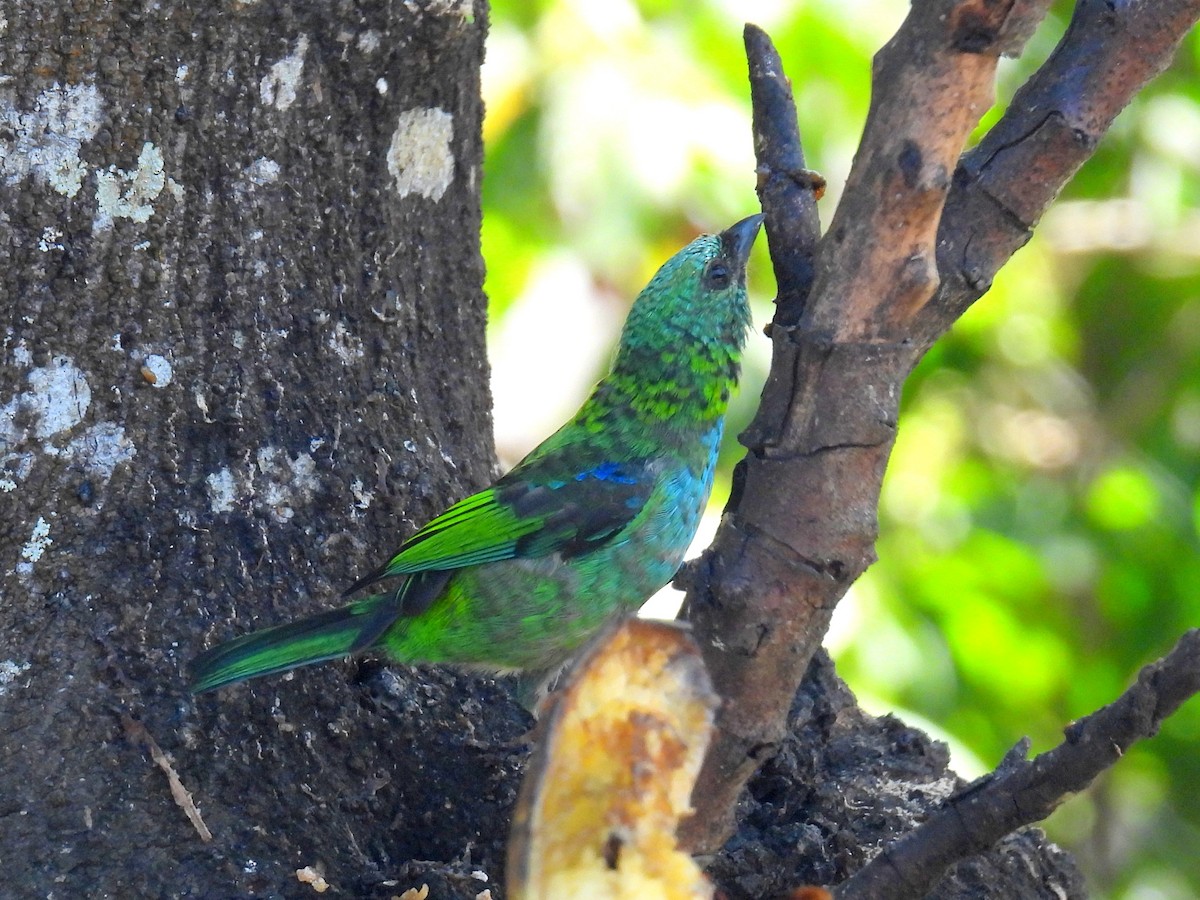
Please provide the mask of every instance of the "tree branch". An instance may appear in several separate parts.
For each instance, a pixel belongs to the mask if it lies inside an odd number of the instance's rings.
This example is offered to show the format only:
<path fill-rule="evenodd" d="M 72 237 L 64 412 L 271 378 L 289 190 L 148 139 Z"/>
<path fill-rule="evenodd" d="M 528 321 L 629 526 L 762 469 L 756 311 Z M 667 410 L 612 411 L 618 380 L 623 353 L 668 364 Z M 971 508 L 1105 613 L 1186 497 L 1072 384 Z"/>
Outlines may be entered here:
<path fill-rule="evenodd" d="M 1085 789 L 1095 777 L 1119 760 L 1134 742 L 1155 735 L 1162 721 L 1200 690 L 1200 628 L 1187 632 L 1167 656 L 1141 670 L 1136 683 L 1111 704 L 1065 728 L 1066 741 L 1031 761 L 1007 759 L 1000 769 L 951 798 L 924 823 L 888 847 L 834 891 L 838 900 L 901 900 L 925 896 L 949 866 L 984 849 L 1016 829 L 1047 817 L 1067 796 Z"/>
<path fill-rule="evenodd" d="M 1000 55 L 1019 51 L 1050 5 L 1040 0 L 1014 0 L 999 4 L 961 2 L 915 3 L 903 25 L 875 57 L 871 104 L 864 132 L 843 196 L 819 253 L 818 289 L 824 302 L 815 306 L 810 328 L 841 342 L 865 340 L 887 342 L 905 339 L 912 314 L 926 303 L 938 285 L 935 240 L 943 206 L 962 147 L 981 115 L 992 105 L 995 68 Z"/>
<path fill-rule="evenodd" d="M 806 167 L 791 88 L 778 53 L 766 32 L 749 24 L 743 31 L 749 66 L 758 179 L 757 189 L 767 223 L 767 236 L 777 280 L 776 314 L 767 331 L 773 342 L 772 363 L 756 416 L 740 440 L 756 454 L 772 442 L 794 401 L 800 349 L 789 335 L 804 313 L 814 280 L 814 261 L 821 230 L 816 204 L 822 185 Z M 703 635 L 739 633 L 738 643 L 726 640 L 725 646 L 754 647 L 759 631 L 752 601 L 734 608 L 703 602 L 701 593 L 715 587 L 718 581 L 710 568 L 717 556 L 710 553 L 676 577 L 676 585 L 688 592 L 681 615 L 695 625 L 710 674 L 721 666 L 721 683 L 738 679 L 737 668 L 727 670 L 713 654 L 714 642 Z M 708 755 L 698 780 L 709 791 L 715 789 L 726 791 L 713 805 L 716 810 L 734 804 L 743 784 L 759 763 L 757 748 L 775 746 L 782 735 L 781 724 L 751 709 L 741 724 L 725 733 L 738 736 L 729 753 Z M 713 849 L 725 839 L 712 831 L 713 821 L 705 809 L 685 820 L 680 829 L 680 845 L 694 849 Z M 790 567 L 793 552 L 788 548 L 776 558 L 767 549 L 765 556 L 777 560 L 783 577 L 771 583 L 787 584 L 793 576 L 802 577 L 808 568 L 801 561 Z M 736 465 L 727 512 L 735 513 L 742 505 L 742 493 L 751 456 Z M 731 621 L 735 613 L 752 613 L 745 623 Z M 819 642 L 826 623 L 820 623 L 814 641 Z M 778 597 L 775 606 L 786 605 L 787 595 Z M 756 718 L 763 730 L 755 730 L 752 724 Z M 747 760 L 754 760 L 743 776 Z"/>
<path fill-rule="evenodd" d="M 900 386 L 919 356 L 905 330 L 938 286 L 934 243 L 942 207 L 959 154 L 979 115 L 989 107 L 997 56 L 1020 46 L 1044 13 L 1047 0 L 991 4 L 970 0 L 916 3 L 895 37 L 876 57 L 872 103 L 863 140 L 834 221 L 813 258 L 813 286 L 807 303 L 781 302 L 771 334 L 777 350 L 761 413 L 745 438 L 750 449 L 720 532 L 684 604 L 722 700 L 717 733 L 694 794 L 697 815 L 685 825 L 684 840 L 695 851 L 714 851 L 732 830 L 735 802 L 745 782 L 778 745 L 790 701 L 824 633 L 836 601 L 873 560 L 879 485 L 893 438 Z M 799 158 L 799 146 L 772 146 L 795 129 L 791 123 L 766 129 L 770 92 L 760 84 L 754 95 L 760 173 Z M 807 275 L 771 242 L 780 285 L 804 285 Z M 778 63 L 754 56 L 757 40 L 748 35 L 752 71 L 776 71 Z"/>
<path fill-rule="evenodd" d="M 776 314 L 767 331 L 773 342 L 772 364 L 754 421 L 740 437 L 745 446 L 758 450 L 776 433 L 792 402 L 799 346 L 790 338 L 790 331 L 802 318 L 815 279 L 815 255 L 821 233 L 817 204 L 825 181 L 806 167 L 792 91 L 779 55 L 767 34 L 755 25 L 747 24 L 744 30 L 752 101 L 754 142 L 757 160 L 757 191 L 766 220 L 767 239 L 777 279 Z M 728 508 L 737 509 L 736 493 Z M 745 473 L 740 471 L 734 483 Z"/>
<path fill-rule="evenodd" d="M 791 107 L 770 93 L 785 82 L 777 58 L 764 56 L 768 41 L 746 35 L 753 73 L 756 151 L 780 298 L 771 335 L 776 352 L 758 416 L 742 439 L 751 451 L 737 472 L 733 496 L 715 544 L 691 574 L 686 609 L 724 704 L 695 796 L 697 812 L 684 831 L 689 846 L 701 852 L 718 848 L 732 827 L 734 806 L 743 785 L 777 745 L 791 699 L 844 591 L 873 560 L 879 487 L 891 448 L 901 384 L 926 349 L 988 288 L 995 273 L 1026 240 L 1043 211 L 1093 150 L 1117 114 L 1142 87 L 1168 64 L 1181 38 L 1200 15 L 1200 0 L 1167 0 L 1154 4 L 1081 0 L 1062 43 L 979 146 L 954 164 L 970 126 L 989 103 L 996 54 L 1014 52 L 1044 13 L 1045 2 L 1013 3 L 1001 9 L 969 2 L 919 3 L 876 61 L 872 105 L 859 154 L 829 232 L 814 252 L 815 213 L 797 212 L 795 224 L 781 220 L 794 196 L 776 190 L 775 174 L 804 168 Z"/>
<path fill-rule="evenodd" d="M 820 236 L 820 224 L 816 203 L 824 187 L 824 179 L 807 169 L 798 127 L 794 98 L 779 55 L 765 31 L 748 23 L 744 29 L 753 111 L 753 132 L 757 161 L 757 190 L 767 222 L 767 237 L 778 280 L 776 327 L 782 318 L 792 325 L 800 320 L 814 280 L 814 256 Z"/>
<path fill-rule="evenodd" d="M 939 290 L 914 321 L 911 337 L 924 351 L 988 289 L 996 272 L 1028 239 L 1045 210 L 1091 154 L 1117 115 L 1145 85 L 1169 66 L 1183 38 L 1200 17 L 1200 0 L 1164 0 L 1151 4 L 1102 0 L 1080 0 L 1067 30 L 1055 51 L 1014 97 L 1005 114 L 976 147 L 961 158 L 938 232 L 938 267 L 942 280 Z"/>

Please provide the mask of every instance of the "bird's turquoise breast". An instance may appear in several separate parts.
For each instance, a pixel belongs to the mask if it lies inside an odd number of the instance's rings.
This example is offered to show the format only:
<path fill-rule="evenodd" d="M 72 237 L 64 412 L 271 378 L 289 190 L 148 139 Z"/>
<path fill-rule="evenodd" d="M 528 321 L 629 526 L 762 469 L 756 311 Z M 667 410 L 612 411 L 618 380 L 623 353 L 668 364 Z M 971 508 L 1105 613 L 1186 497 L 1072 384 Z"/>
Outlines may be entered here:
<path fill-rule="evenodd" d="M 711 489 L 722 426 L 718 423 L 688 447 L 688 453 L 665 455 L 653 491 L 637 517 L 619 535 L 596 550 L 565 559 L 558 554 L 535 558 L 505 560 L 456 571 L 439 600 L 415 619 L 403 621 L 384 641 L 398 657 L 467 665 L 494 670 L 543 670 L 559 667 L 610 618 L 633 614 L 650 596 L 670 581 L 681 563 L 697 529 Z"/>

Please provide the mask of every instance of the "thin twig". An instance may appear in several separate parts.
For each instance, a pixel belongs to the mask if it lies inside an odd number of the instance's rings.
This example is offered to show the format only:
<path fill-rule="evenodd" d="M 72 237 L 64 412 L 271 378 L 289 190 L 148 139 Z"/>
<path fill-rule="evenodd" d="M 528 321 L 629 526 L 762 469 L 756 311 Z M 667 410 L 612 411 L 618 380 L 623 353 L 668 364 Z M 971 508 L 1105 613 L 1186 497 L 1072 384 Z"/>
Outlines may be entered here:
<path fill-rule="evenodd" d="M 121 719 L 123 727 L 130 739 L 145 746 L 149 752 L 152 760 L 166 775 L 172 796 L 178 806 L 182 809 L 202 840 L 207 843 L 213 839 L 212 834 L 204 822 L 189 792 L 183 785 L 170 760 L 143 724 L 123 712 Z"/>
<path fill-rule="evenodd" d="M 754 144 L 757 157 L 757 191 L 766 219 L 767 238 L 777 282 L 776 311 L 768 331 L 773 343 L 772 364 L 755 419 L 739 439 L 752 452 L 774 443 L 794 397 L 793 381 L 798 348 L 789 335 L 805 311 L 815 276 L 814 262 L 821 231 L 817 206 L 825 181 L 806 167 L 792 91 L 780 57 L 769 36 L 757 26 L 747 24 L 744 30 L 753 113 Z M 737 496 L 731 499 L 730 509 L 737 509 Z"/>
<path fill-rule="evenodd" d="M 1045 818 L 1069 796 L 1086 788 L 1099 774 L 1119 760 L 1133 743 L 1156 734 L 1161 722 L 1200 690 L 1200 628 L 1187 631 L 1167 656 L 1142 669 L 1135 683 L 1114 702 L 1065 728 L 1066 741 L 1031 761 L 1006 758 L 1006 765 L 954 797 L 917 828 L 889 846 L 834 891 L 838 900 L 901 900 L 925 896 L 950 865 L 987 848 L 1012 831 Z"/>

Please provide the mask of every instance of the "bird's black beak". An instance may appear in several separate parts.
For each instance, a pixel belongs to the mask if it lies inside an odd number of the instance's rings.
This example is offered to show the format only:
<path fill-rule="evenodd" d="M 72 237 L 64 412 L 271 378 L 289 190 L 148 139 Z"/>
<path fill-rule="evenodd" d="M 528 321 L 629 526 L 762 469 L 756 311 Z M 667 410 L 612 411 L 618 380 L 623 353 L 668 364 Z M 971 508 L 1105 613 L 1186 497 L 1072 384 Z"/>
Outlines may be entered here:
<path fill-rule="evenodd" d="M 751 250 L 764 219 L 763 214 L 756 214 L 741 220 L 730 227 L 720 234 L 722 244 L 729 259 L 736 265 L 739 270 L 744 270 Z"/>

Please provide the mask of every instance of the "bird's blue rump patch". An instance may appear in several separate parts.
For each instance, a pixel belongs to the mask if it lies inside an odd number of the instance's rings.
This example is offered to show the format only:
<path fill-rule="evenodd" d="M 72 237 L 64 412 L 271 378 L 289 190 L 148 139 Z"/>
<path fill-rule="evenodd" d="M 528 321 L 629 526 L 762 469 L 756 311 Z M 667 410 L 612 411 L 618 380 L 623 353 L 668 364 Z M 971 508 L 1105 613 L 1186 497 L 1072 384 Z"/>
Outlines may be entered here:
<path fill-rule="evenodd" d="M 630 485 L 638 483 L 636 479 L 624 473 L 618 464 L 613 462 L 605 462 L 593 468 L 582 472 L 575 476 L 576 481 L 584 481 L 589 478 L 593 478 L 597 480 Z"/>

